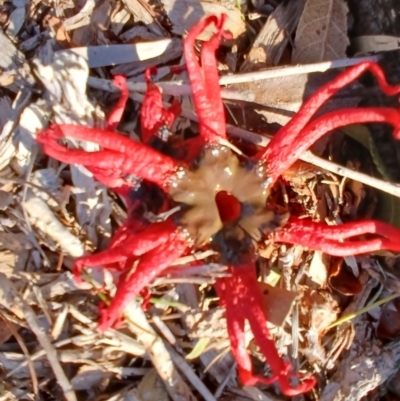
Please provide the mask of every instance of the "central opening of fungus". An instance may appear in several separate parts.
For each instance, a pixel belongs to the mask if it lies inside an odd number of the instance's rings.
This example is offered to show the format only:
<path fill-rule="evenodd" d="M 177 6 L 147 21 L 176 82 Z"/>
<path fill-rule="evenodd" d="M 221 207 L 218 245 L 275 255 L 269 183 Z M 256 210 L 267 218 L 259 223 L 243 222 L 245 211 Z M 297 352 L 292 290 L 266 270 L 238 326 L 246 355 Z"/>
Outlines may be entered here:
<path fill-rule="evenodd" d="M 235 220 L 239 218 L 241 213 L 241 204 L 233 195 L 226 191 L 220 191 L 215 195 L 215 200 L 218 210 L 221 221 L 225 223 Z"/>

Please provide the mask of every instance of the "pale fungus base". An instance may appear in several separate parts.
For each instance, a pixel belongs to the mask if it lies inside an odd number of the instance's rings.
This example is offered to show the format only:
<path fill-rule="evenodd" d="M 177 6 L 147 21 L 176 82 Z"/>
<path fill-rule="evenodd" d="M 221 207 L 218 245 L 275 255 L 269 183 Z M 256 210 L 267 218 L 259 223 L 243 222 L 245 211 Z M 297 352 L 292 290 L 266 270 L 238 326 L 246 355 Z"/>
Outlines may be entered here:
<path fill-rule="evenodd" d="M 206 146 L 190 168 L 180 168 L 173 177 L 168 190 L 173 200 L 181 205 L 181 210 L 176 216 L 177 225 L 185 229 L 196 247 L 202 246 L 208 243 L 221 254 L 223 263 L 243 264 L 254 258 L 254 251 L 259 241 L 268 233 L 285 224 L 289 216 L 288 213 L 279 214 L 265 207 L 270 193 L 268 183 L 262 164 L 251 161 L 242 161 L 227 147 L 215 144 Z M 230 210 L 220 210 L 229 206 L 225 201 L 218 205 L 217 196 L 222 193 L 230 197 L 237 206 L 233 205 Z"/>

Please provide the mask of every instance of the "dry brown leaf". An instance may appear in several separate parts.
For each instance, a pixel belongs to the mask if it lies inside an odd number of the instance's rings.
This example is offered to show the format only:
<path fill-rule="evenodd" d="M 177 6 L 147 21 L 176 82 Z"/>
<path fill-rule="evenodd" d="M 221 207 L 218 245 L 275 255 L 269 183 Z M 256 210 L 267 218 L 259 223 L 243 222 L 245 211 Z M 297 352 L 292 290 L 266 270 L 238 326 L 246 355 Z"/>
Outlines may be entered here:
<path fill-rule="evenodd" d="M 330 286 L 337 291 L 343 294 L 348 296 L 358 294 L 362 291 L 362 286 L 357 278 L 344 263 L 344 260 L 339 258 L 340 259 L 334 259 L 331 265 L 329 281 Z"/>
<path fill-rule="evenodd" d="M 104 388 L 108 385 L 110 377 L 112 377 L 112 374 L 101 369 L 99 365 L 98 367 L 88 365 L 84 365 L 79 368 L 75 376 L 71 379 L 71 383 L 75 391 L 87 391 L 90 389 L 104 390 Z"/>
<path fill-rule="evenodd" d="M 235 7 L 233 2 L 231 2 L 232 7 L 226 7 L 225 4 L 229 4 L 229 0 L 225 2 L 216 0 L 207 1 L 189 0 L 162 0 L 164 7 L 164 9 L 173 25 L 173 33 L 180 35 L 184 35 L 188 31 L 205 16 L 216 15 L 223 13 L 229 16 L 223 29 L 230 31 L 235 39 L 246 32 L 246 26 L 239 9 Z M 200 40 L 208 40 L 213 32 L 216 32 L 211 28 L 207 28 L 199 37 Z"/>
<path fill-rule="evenodd" d="M 56 41 L 60 44 L 67 47 L 68 46 L 70 41 L 70 37 L 69 36 L 65 26 L 62 21 L 58 18 L 54 16 L 49 15 L 45 17 L 45 22 L 55 36 Z"/>
<path fill-rule="evenodd" d="M 129 20 L 131 16 L 127 9 L 124 7 L 119 10 L 117 9 L 113 10 L 113 12 L 111 16 L 111 24 L 110 29 L 114 34 L 114 35 L 118 36 L 124 28 L 125 25 Z"/>
<path fill-rule="evenodd" d="M 285 290 L 287 289 L 272 286 L 266 283 L 259 282 L 259 287 L 263 295 L 263 303 L 264 309 L 269 322 L 270 322 L 276 326 L 282 326 L 291 310 L 294 302 L 298 294 L 296 292 Z"/>
<path fill-rule="evenodd" d="M 10 329 L 10 325 L 13 325 L 15 329 L 16 330 L 17 330 L 17 326 L 12 322 L 10 321 L 6 322 L 6 317 L 1 316 L 0 321 L 0 344 L 4 344 L 13 334 L 12 330 Z"/>
<path fill-rule="evenodd" d="M 0 191 L 0 210 L 4 211 L 5 210 L 8 208 L 13 201 L 14 200 L 14 196 L 8 192 L 1 190 Z"/>
<path fill-rule="evenodd" d="M 190 306 L 192 310 L 182 315 L 182 322 L 190 338 L 194 341 L 201 339 L 208 339 L 215 348 L 207 347 L 210 348 L 199 356 L 203 366 L 208 367 L 208 371 L 218 383 L 222 383 L 225 379 L 234 361 L 231 353 L 227 353 L 222 357 L 218 359 L 218 356 L 222 353 L 221 349 L 228 346 L 227 338 L 226 323 L 224 315 L 224 309 L 216 308 L 206 311 L 196 311 L 200 302 L 198 297 L 198 293 L 194 285 L 190 284 L 179 284 L 177 287 L 180 302 Z M 228 381 L 227 385 L 234 385 L 233 376 Z"/>
<path fill-rule="evenodd" d="M 292 55 L 292 63 L 307 63 L 339 59 L 346 57 L 346 49 L 349 44 L 349 40 L 347 34 L 347 16 L 348 10 L 347 6 L 343 0 L 307 0 L 304 10 L 298 25 L 295 41 L 295 48 Z"/>
<path fill-rule="evenodd" d="M 31 254 L 31 251 L 20 248 L 18 251 L 12 250 L 5 250 L 0 251 L 0 272 L 4 273 L 8 277 L 10 277 L 16 273 L 26 270 L 27 262 Z M 2 235 L 6 236 L 11 236 L 11 233 L 7 233 Z M 13 235 L 19 235 L 18 233 Z"/>
<path fill-rule="evenodd" d="M 153 369 L 143 377 L 138 387 L 139 393 L 142 401 L 168 401 L 169 399 L 168 394 L 165 389 L 158 377 L 156 369 Z"/>
<path fill-rule="evenodd" d="M 46 65 L 36 59 L 36 72 L 46 89 L 51 102 L 55 123 L 67 123 L 72 122 L 90 126 L 95 126 L 94 115 L 100 119 L 104 116 L 91 103 L 86 94 L 86 83 L 89 73 L 88 65 L 84 58 L 72 53 L 56 52 L 50 65 Z M 107 191 L 95 181 L 90 173 L 80 165 L 70 167 L 73 183 L 76 188 L 75 193 L 77 209 L 77 218 L 81 227 L 85 227 L 88 239 L 96 246 L 103 240 L 102 235 L 110 232 L 110 225 L 109 216 L 111 212 L 111 205 L 107 196 Z M 94 151 L 98 149 L 98 145 L 91 143 L 82 143 L 81 146 L 88 151 Z"/>
<path fill-rule="evenodd" d="M 15 252 L 23 252 L 24 250 L 28 250 L 32 248 L 31 242 L 26 234 L 22 233 L 14 233 L 8 232 L 6 233 L 0 233 L 0 249 L 6 249 Z"/>
<path fill-rule="evenodd" d="M 254 42 L 245 62 L 242 65 L 241 70 L 242 72 L 261 69 L 267 66 L 274 66 L 278 64 L 289 41 L 289 37 L 293 34 L 303 10 L 305 0 L 292 0 L 294 1 L 281 3 L 269 17 Z"/>
<path fill-rule="evenodd" d="M 0 75 L 0 86 L 4 86 L 6 87 L 12 84 L 15 80 L 16 76 L 16 72 L 7 72 L 9 73 L 4 73 Z"/>
<path fill-rule="evenodd" d="M 108 42 L 104 43 L 104 36 L 102 33 L 102 29 L 107 31 L 111 22 L 110 16 L 111 16 L 113 5 L 112 7 L 111 1 L 103 1 L 105 2 L 97 3 L 100 4 L 93 11 L 90 18 L 90 23 L 86 25 L 80 27 L 75 30 L 72 36 L 72 41 L 75 46 L 86 46 L 90 44 L 110 44 Z"/>
<path fill-rule="evenodd" d="M 163 28 L 153 16 L 153 12 L 152 12 L 151 8 L 147 2 L 140 0 L 122 0 L 129 12 L 134 15 L 136 21 L 140 21 L 141 22 L 148 27 L 149 30 L 153 33 L 161 36 L 168 37 L 168 35 Z"/>
<path fill-rule="evenodd" d="M 307 274 L 312 281 L 320 286 L 320 287 L 325 288 L 327 280 L 328 274 L 330 257 L 322 252 L 317 250 L 313 255 L 308 272 Z"/>

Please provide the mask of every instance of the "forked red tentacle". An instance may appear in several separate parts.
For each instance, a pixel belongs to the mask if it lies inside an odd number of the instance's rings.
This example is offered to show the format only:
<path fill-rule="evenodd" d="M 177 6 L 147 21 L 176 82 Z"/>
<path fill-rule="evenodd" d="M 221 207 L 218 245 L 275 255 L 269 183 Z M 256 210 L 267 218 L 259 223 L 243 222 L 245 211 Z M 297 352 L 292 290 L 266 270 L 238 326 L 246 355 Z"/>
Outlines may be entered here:
<path fill-rule="evenodd" d="M 134 141 L 120 134 L 109 131 L 65 124 L 63 125 L 53 125 L 38 136 L 37 140 L 41 143 L 46 154 L 62 162 L 74 164 L 82 164 L 90 170 L 92 168 L 96 171 L 98 179 L 102 175 L 109 178 L 121 178 L 134 175 L 155 183 L 161 187 L 165 187 L 168 183 L 168 179 L 173 175 L 178 167 L 178 163 L 173 159 L 145 146 L 144 144 Z M 73 149 L 69 149 L 59 144 L 57 140 L 62 137 L 66 137 L 94 142 L 106 149 L 93 152 L 87 152 L 83 150 Z"/>
<path fill-rule="evenodd" d="M 342 257 L 361 254 L 378 251 L 383 249 L 396 252 L 400 252 L 400 230 L 380 221 L 370 220 L 346 223 L 338 226 L 327 226 L 326 224 L 300 219 L 292 216 L 289 221 L 281 231 L 277 231 L 272 234 L 273 241 L 302 245 L 314 250 L 320 250 L 330 255 Z M 341 242 L 343 240 L 366 234 L 371 234 L 378 235 L 380 238 L 363 239 Z"/>
<path fill-rule="evenodd" d="M 175 227 L 171 226 L 171 229 L 165 229 L 159 232 L 159 236 L 162 240 L 157 247 L 150 250 L 141 257 L 136 267 L 132 266 L 127 268 L 122 274 L 119 279 L 116 293 L 112 300 L 110 306 L 101 310 L 99 322 L 99 329 L 104 331 L 111 327 L 118 322 L 126 306 L 156 277 L 173 262 L 185 253 L 189 247 L 187 240 L 180 230 Z"/>
<path fill-rule="evenodd" d="M 281 149 L 275 148 L 268 155 L 270 162 L 266 161 L 269 173 L 268 176 L 274 183 L 301 155 L 321 137 L 332 130 L 353 124 L 360 123 L 370 123 L 377 122 L 386 123 L 392 125 L 394 129 L 393 135 L 396 139 L 400 139 L 400 111 L 390 108 L 384 108 L 351 108 L 330 112 L 314 120 L 305 126 L 298 136 L 299 141 L 290 148 Z"/>
<path fill-rule="evenodd" d="M 116 105 L 110 113 L 107 119 L 107 130 L 115 131 L 122 118 L 129 95 L 129 91 L 126 84 L 126 77 L 119 75 L 115 75 L 113 81 L 113 83 L 121 92 L 119 99 Z"/>
<path fill-rule="evenodd" d="M 299 155 L 296 149 L 299 148 L 303 149 L 303 137 L 312 129 L 311 126 L 306 127 L 309 122 L 319 108 L 332 96 L 339 90 L 356 79 L 363 73 L 368 70 L 374 74 L 383 92 L 388 95 L 394 95 L 400 93 L 400 86 L 392 86 L 388 84 L 381 68 L 375 63 L 371 61 L 367 61 L 350 68 L 337 76 L 334 80 L 328 83 L 315 92 L 311 98 L 307 100 L 296 114 L 286 126 L 282 127 L 269 143 L 256 157 L 266 162 L 269 174 L 275 179 L 296 161 Z M 307 145 L 316 141 L 324 133 L 329 132 L 322 126 L 321 130 L 313 131 L 316 137 L 307 136 Z M 328 114 L 332 117 L 336 112 Z M 338 113 L 345 111 L 345 109 L 337 112 Z"/>
<path fill-rule="evenodd" d="M 118 234 L 110 244 L 109 248 L 98 253 L 82 257 L 76 260 L 73 269 L 74 274 L 76 279 L 80 282 L 82 270 L 88 267 L 100 266 L 104 267 L 110 264 L 120 264 L 119 270 L 124 270 L 126 261 L 132 257 L 137 258 L 153 249 L 162 245 L 166 240 L 170 238 L 177 229 L 176 225 L 170 220 L 152 224 L 143 230 L 138 232 L 133 232 L 129 229 L 119 229 Z"/>
<path fill-rule="evenodd" d="M 223 14 L 220 17 L 210 16 L 202 20 L 192 28 L 184 42 L 184 51 L 189 78 L 191 84 L 193 95 L 193 99 L 199 120 L 200 136 L 207 142 L 216 142 L 220 138 L 226 138 L 226 127 L 224 110 L 220 94 L 219 78 L 215 53 L 219 45 L 221 37 L 225 35 L 223 31 L 223 26 L 227 16 Z M 211 24 L 216 25 L 217 31 L 209 41 L 203 44 L 201 51 L 201 66 L 197 59 L 195 51 L 195 42 L 198 36 Z"/>
<path fill-rule="evenodd" d="M 148 69 L 145 74 L 147 84 L 147 88 L 141 109 L 141 121 L 142 141 L 147 144 L 157 133 L 164 125 L 170 129 L 176 118 L 181 114 L 181 107 L 178 101 L 174 101 L 169 109 L 163 106 L 162 96 L 160 88 L 151 81 L 151 74 L 152 70 Z"/>
<path fill-rule="evenodd" d="M 282 393 L 288 396 L 292 396 L 309 391 L 315 384 L 315 379 L 311 377 L 307 378 L 298 386 L 292 387 L 290 381 L 290 365 L 283 360 L 278 353 L 272 337 L 268 329 L 261 295 L 259 291 L 254 265 L 234 266 L 230 268 L 231 277 L 220 279 L 216 288 L 226 307 L 226 315 L 228 331 L 231 344 L 231 349 L 237 363 L 239 375 L 243 385 L 253 385 L 259 382 L 268 385 L 276 381 L 280 386 Z M 272 377 L 266 378 L 252 374 L 251 359 L 247 352 L 244 333 L 244 327 L 245 319 L 249 321 L 255 340 L 269 365 L 272 372 Z"/>

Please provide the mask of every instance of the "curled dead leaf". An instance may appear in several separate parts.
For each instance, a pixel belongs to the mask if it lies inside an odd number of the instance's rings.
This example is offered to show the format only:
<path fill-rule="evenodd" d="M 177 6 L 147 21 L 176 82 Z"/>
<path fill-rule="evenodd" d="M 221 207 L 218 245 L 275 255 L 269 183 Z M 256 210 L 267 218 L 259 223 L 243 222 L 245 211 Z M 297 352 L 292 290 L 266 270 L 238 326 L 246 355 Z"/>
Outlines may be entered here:
<path fill-rule="evenodd" d="M 332 258 L 331 266 L 330 271 L 329 283 L 331 287 L 342 294 L 350 296 L 352 295 L 359 294 L 362 290 L 362 286 L 360 282 L 348 268 L 345 264 L 343 259 L 339 258 Z"/>

